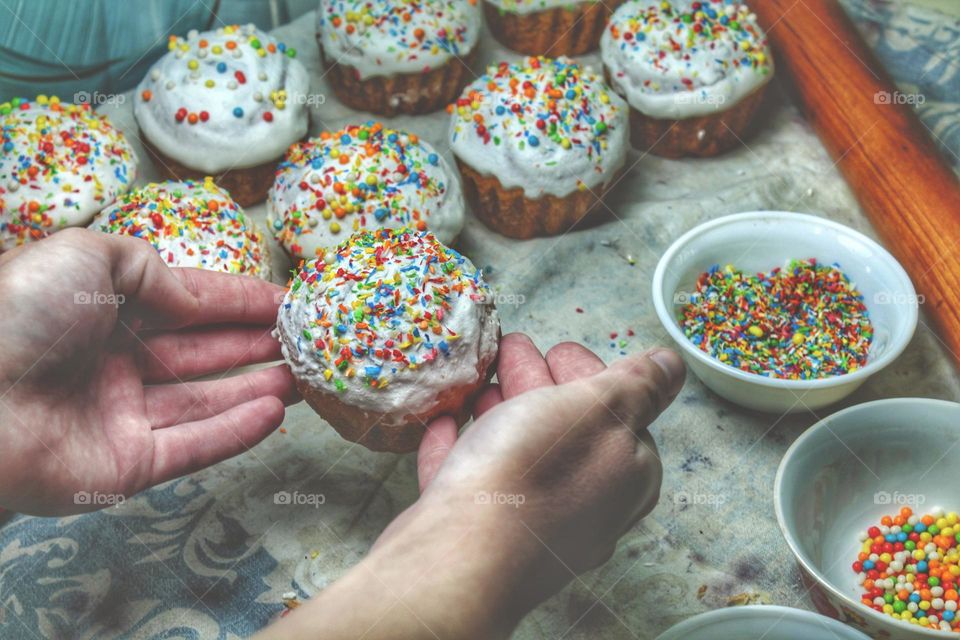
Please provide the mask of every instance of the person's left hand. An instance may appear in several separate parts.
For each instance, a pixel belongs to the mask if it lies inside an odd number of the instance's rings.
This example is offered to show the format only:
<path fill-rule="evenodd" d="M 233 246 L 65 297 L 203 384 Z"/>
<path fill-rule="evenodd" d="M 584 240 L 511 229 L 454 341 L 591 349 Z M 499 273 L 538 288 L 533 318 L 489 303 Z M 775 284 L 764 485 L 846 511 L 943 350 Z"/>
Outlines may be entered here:
<path fill-rule="evenodd" d="M 64 230 L 44 240 L 0 256 L 0 404 L 0 505 L 8 509 L 45 516 L 101 509 L 156 484 L 202 468 L 248 450 L 281 424 L 285 405 L 298 399 L 292 376 L 285 364 L 225 378 L 234 367 L 280 359 L 280 345 L 270 334 L 284 288 L 258 279 L 191 269 L 169 269 L 147 241 L 80 230 Z M 223 373 L 214 380 L 183 382 L 199 376 Z"/>

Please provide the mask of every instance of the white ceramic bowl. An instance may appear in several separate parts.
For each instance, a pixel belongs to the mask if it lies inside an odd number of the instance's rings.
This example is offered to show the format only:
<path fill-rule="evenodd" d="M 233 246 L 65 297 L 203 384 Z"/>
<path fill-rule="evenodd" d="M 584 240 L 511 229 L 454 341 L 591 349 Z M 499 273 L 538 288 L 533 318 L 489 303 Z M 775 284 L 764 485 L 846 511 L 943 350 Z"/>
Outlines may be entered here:
<path fill-rule="evenodd" d="M 869 640 L 868 636 L 844 624 L 809 611 L 779 606 L 764 606 L 754 605 L 731 607 L 712 611 L 692 617 L 672 627 L 659 636 L 657 640 L 860 640 Z"/>
<path fill-rule="evenodd" d="M 878 523 L 882 515 L 894 515 L 905 505 L 922 515 L 937 505 L 948 511 L 960 511 L 960 494 L 956 489 L 956 473 L 947 449 L 960 438 L 960 404 L 932 399 L 901 398 L 869 402 L 844 409 L 815 424 L 796 440 L 781 460 L 774 486 L 774 505 L 779 526 L 798 563 L 812 600 L 821 612 L 855 625 L 874 638 L 909 640 L 924 638 L 958 638 L 955 634 L 930 630 L 891 618 L 860 604 L 857 576 L 850 567 L 861 547 L 857 534 Z"/>
<path fill-rule="evenodd" d="M 695 227 L 672 244 L 658 263 L 653 279 L 653 294 L 656 311 L 664 327 L 679 346 L 690 367 L 705 385 L 724 398 L 748 408 L 778 413 L 817 409 L 840 400 L 854 391 L 866 380 L 892 362 L 907 346 L 915 330 L 918 314 L 917 296 L 909 277 L 893 256 L 873 240 L 845 226 L 817 216 L 784 212 L 749 212 L 722 217 Z M 790 260 L 810 258 L 829 264 L 837 263 L 862 293 L 874 328 L 874 336 L 867 363 L 863 368 L 848 374 L 813 380 L 783 380 L 745 372 L 724 364 L 698 348 L 685 336 L 678 322 L 678 314 L 694 292 L 697 277 L 714 265 L 731 265 L 745 272 L 766 272 L 775 267 L 784 267 Z"/>

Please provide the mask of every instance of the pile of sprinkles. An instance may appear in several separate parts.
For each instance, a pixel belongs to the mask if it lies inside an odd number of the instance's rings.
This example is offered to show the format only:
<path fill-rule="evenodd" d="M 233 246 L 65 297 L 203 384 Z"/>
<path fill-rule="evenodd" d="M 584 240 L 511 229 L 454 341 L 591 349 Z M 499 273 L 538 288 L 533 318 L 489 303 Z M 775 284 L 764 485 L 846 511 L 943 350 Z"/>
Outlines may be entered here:
<path fill-rule="evenodd" d="M 442 52 L 455 56 L 465 55 L 477 36 L 468 32 L 479 27 L 479 21 L 469 24 L 465 13 L 467 5 L 475 6 L 478 0 L 330 0 L 320 4 L 319 28 L 330 27 L 340 37 L 363 49 L 363 41 L 377 41 L 389 36 L 390 44 L 386 51 L 396 62 L 415 62 L 425 58 L 424 53 L 436 56 Z M 430 66 L 425 60 L 422 71 L 430 71 Z"/>
<path fill-rule="evenodd" d="M 601 158 L 608 146 L 613 116 L 621 107 L 611 101 L 610 90 L 605 86 L 601 77 L 580 67 L 576 62 L 563 58 L 528 57 L 522 64 L 502 63 L 489 67 L 486 74 L 471 85 L 449 110 L 457 113 L 451 141 L 456 141 L 459 136 L 475 135 L 485 145 L 509 144 L 521 150 L 548 147 L 542 153 L 549 158 L 543 165 L 548 167 L 563 164 L 562 154 L 552 154 L 556 148 L 582 150 L 593 162 L 597 171 L 602 171 Z M 587 185 L 578 179 L 581 190 Z"/>
<path fill-rule="evenodd" d="M 58 97 L 40 95 L 33 101 L 17 97 L 0 105 L 0 249 L 7 242 L 16 245 L 41 238 L 66 226 L 87 223 L 95 213 L 114 200 L 118 193 L 126 190 L 136 175 L 136 157 L 120 131 L 114 128 L 105 116 L 94 113 L 90 105 L 62 103 Z"/>
<path fill-rule="evenodd" d="M 231 197 L 208 177 L 204 182 L 185 181 L 148 184 L 125 195 L 98 216 L 92 227 L 103 232 L 141 238 L 151 243 L 169 266 L 189 266 L 230 273 L 263 277 L 269 269 L 263 236 Z"/>
<path fill-rule="evenodd" d="M 384 389 L 397 374 L 425 366 L 450 354 L 452 344 L 461 338 L 450 322 L 457 300 L 466 295 L 473 304 L 486 304 L 490 299 L 490 292 L 481 275 L 463 256 L 439 242 L 432 234 L 405 229 L 378 229 L 356 233 L 327 258 L 305 262 L 292 282 L 284 307 L 289 308 L 295 299 L 305 300 L 311 312 L 301 335 L 297 337 L 297 349 L 302 354 L 311 354 L 324 366 L 322 376 L 325 383 L 342 393 L 351 379 L 370 389 Z"/>
<path fill-rule="evenodd" d="M 879 526 L 873 526 L 860 535 L 862 547 L 852 567 L 863 590 L 861 600 L 863 604 L 899 620 L 935 630 L 958 632 L 960 628 L 957 611 L 960 600 L 960 529 L 957 512 L 945 514 L 942 508 L 935 508 L 928 515 L 918 516 L 908 507 L 902 507 L 898 515 L 882 517 Z"/>
<path fill-rule="evenodd" d="M 645 5 L 638 3 L 627 19 L 614 21 L 609 25 L 610 36 L 621 50 L 637 52 L 643 55 L 647 66 L 665 76 L 684 70 L 679 79 L 680 85 L 663 86 L 656 79 L 645 79 L 644 86 L 653 92 L 691 90 L 712 82 L 713 74 L 702 74 L 701 63 L 706 60 L 724 70 L 751 69 L 765 76 L 773 70 L 767 41 L 748 6 L 733 0 L 706 0 L 701 2 L 683 3 L 678 7 L 672 2 L 649 3 Z M 729 48 L 733 55 L 721 54 L 721 46 Z"/>
<path fill-rule="evenodd" d="M 252 80 L 263 83 L 269 80 L 267 73 L 261 70 L 255 78 L 251 79 L 246 75 L 252 71 L 243 57 L 251 52 L 258 57 L 278 56 L 296 57 L 296 50 L 280 42 L 275 42 L 252 26 L 229 25 L 200 37 L 194 31 L 186 38 L 170 35 L 167 48 L 177 59 L 182 61 L 187 71 L 186 82 L 197 85 L 203 77 L 202 86 L 209 90 L 226 89 L 232 94 Z M 176 123 L 187 126 L 207 124 L 212 117 L 243 119 L 248 110 L 259 112 L 262 108 L 259 118 L 268 123 L 274 120 L 273 109 L 283 112 L 290 97 L 284 89 L 276 89 L 265 94 L 261 91 L 237 93 L 235 104 L 229 96 L 222 102 L 226 108 L 223 113 L 214 113 L 187 103 L 180 106 L 171 116 Z M 174 91 L 178 86 L 173 78 L 166 76 L 156 65 L 149 74 L 149 86 L 140 90 L 139 98 L 146 103 L 154 99 L 155 91 Z M 244 102 L 253 99 L 253 106 Z"/>
<path fill-rule="evenodd" d="M 873 332 L 863 297 L 837 265 L 827 266 L 810 259 L 791 261 L 786 269 L 775 268 L 770 273 L 746 274 L 728 265 L 721 269 L 717 264 L 698 278 L 695 292 L 680 314 L 680 326 L 687 338 L 700 349 L 728 365 L 748 372 L 775 378 L 805 380 L 845 374 L 865 366 Z"/>
<path fill-rule="evenodd" d="M 414 134 L 386 128 L 379 122 L 368 122 L 362 125 L 350 126 L 336 132 L 324 132 L 318 137 L 292 146 L 277 170 L 274 188 L 275 195 L 298 190 L 301 197 L 284 200 L 287 206 L 271 223 L 277 240 L 289 248 L 294 255 L 303 256 L 305 252 L 298 239 L 322 223 L 334 235 L 378 226 L 409 227 L 421 231 L 427 230 L 430 211 L 447 191 L 446 172 L 440 169 L 440 157 Z"/>

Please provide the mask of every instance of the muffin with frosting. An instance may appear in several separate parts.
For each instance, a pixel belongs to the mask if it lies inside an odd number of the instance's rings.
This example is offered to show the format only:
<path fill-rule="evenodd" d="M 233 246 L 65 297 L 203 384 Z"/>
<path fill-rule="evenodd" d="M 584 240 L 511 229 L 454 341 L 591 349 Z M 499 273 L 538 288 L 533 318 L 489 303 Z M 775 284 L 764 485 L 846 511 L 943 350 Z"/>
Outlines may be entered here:
<path fill-rule="evenodd" d="M 191 267 L 270 279 L 270 266 L 268 248 L 262 233 L 225 191 L 208 178 L 202 182 L 195 181 L 151 183 L 125 194 L 96 217 L 90 228 L 102 232 L 141 238 L 151 243 L 170 267 Z"/>
<path fill-rule="evenodd" d="M 277 170 L 274 184 L 268 199 L 268 222 L 277 240 L 291 256 L 303 258 L 317 257 L 349 238 L 352 233 L 365 229 L 409 227 L 418 230 L 431 230 L 441 242 L 449 244 L 458 236 L 463 224 L 463 199 L 457 174 L 431 145 L 411 133 L 385 128 L 381 123 L 369 122 L 362 125 L 353 125 L 336 132 L 323 132 L 319 137 L 292 146 Z"/>
<path fill-rule="evenodd" d="M 475 0 L 321 0 L 318 15 L 317 33 L 327 77 L 340 101 L 355 109 L 390 116 L 398 114 L 421 114 L 441 109 L 454 99 L 473 76 L 469 66 L 475 58 L 481 25 L 480 11 Z"/>
<path fill-rule="evenodd" d="M 581 55 L 597 48 L 605 26 L 612 13 L 624 0 L 482 0 L 486 22 L 492 33 L 501 43 L 514 50 L 524 54 L 556 57 Z"/>
<path fill-rule="evenodd" d="M 490 379 L 498 350 L 499 321 L 488 286 L 470 260 L 441 244 L 433 234 L 405 229 L 381 229 L 356 233 L 326 258 L 306 261 L 292 281 L 278 314 L 277 331 L 285 358 L 306 401 L 345 438 L 377 451 L 406 452 L 416 450 L 428 422 L 442 413 L 462 417 L 469 399 Z"/>
<path fill-rule="evenodd" d="M 304 67 L 295 57 L 297 51 L 275 40 L 252 25 L 224 27 L 201 33 L 192 30 L 185 38 L 170 36 L 168 52 L 153 65 L 135 93 L 134 113 L 146 145 L 158 161 L 158 167 L 167 179 L 203 179 L 208 175 L 229 191 L 240 205 L 248 206 L 263 200 L 272 183 L 274 167 L 289 145 L 304 137 L 308 127 L 308 76 Z"/>
<path fill-rule="evenodd" d="M 774 64 L 765 34 L 747 5 L 729 0 L 705 0 L 701 2 L 653 2 L 649 0 L 631 0 L 616 11 L 601 41 L 601 53 L 606 73 L 613 88 L 625 97 L 631 108 L 632 144 L 639 149 L 670 157 L 715 155 L 736 146 L 746 134 L 760 108 L 774 71 Z"/>
<path fill-rule="evenodd" d="M 567 59 L 539 58 L 529 58 L 518 64 L 501 63 L 488 69 L 486 74 L 467 87 L 454 106 L 449 139 L 462 174 L 464 188 L 475 214 L 495 230 L 510 237 L 523 238 L 564 233 L 590 212 L 600 209 L 602 200 L 624 166 L 628 147 L 628 110 L 622 99 L 605 85 L 601 76 Z"/>
<path fill-rule="evenodd" d="M 46 236 L 65 227 L 87 225 L 94 215 L 129 189 L 137 174 L 137 156 L 121 132 L 104 116 L 96 114 L 88 104 L 78 105 L 63 103 L 57 98 L 40 95 L 33 101 L 16 98 L 0 105 L 0 252 Z"/>

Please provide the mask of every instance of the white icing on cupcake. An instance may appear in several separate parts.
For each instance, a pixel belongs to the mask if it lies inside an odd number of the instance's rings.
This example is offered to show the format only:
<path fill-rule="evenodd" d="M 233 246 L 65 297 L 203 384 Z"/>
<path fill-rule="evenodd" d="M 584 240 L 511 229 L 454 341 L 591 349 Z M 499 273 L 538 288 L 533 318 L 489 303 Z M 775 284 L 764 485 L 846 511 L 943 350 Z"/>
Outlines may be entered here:
<path fill-rule="evenodd" d="M 400 422 L 404 415 L 429 413 L 442 391 L 477 382 L 497 354 L 499 321 L 489 289 L 470 260 L 443 245 L 430 233 L 382 229 L 355 234 L 325 261 L 319 258 L 306 263 L 292 282 L 278 313 L 277 331 L 285 358 L 297 379 L 322 392 L 333 394 L 344 403 L 367 411 L 390 414 L 383 423 Z"/>
<path fill-rule="evenodd" d="M 195 181 L 152 183 L 124 195 L 97 216 L 89 228 L 102 232 L 142 238 L 152 244 L 167 264 L 173 267 L 191 267 L 236 274 L 255 276 L 270 280 L 270 265 L 267 246 L 263 235 L 230 196 L 209 178 L 204 183 Z"/>
<path fill-rule="evenodd" d="M 251 25 L 226 27 L 203 33 L 192 32 L 185 38 L 170 37 L 170 51 L 154 64 L 139 86 L 135 98 L 135 117 L 146 138 L 163 154 L 192 169 L 214 174 L 235 168 L 248 168 L 280 158 L 288 146 L 306 135 L 308 124 L 307 102 L 309 85 L 306 69 L 294 57 L 297 53 Z"/>
<path fill-rule="evenodd" d="M 412 134 L 385 128 L 379 123 L 370 122 L 333 133 L 324 132 L 320 137 L 292 146 L 279 168 L 268 199 L 268 222 L 278 241 L 292 256 L 314 257 L 344 241 L 354 232 L 363 229 L 408 227 L 432 232 L 444 243 L 451 243 L 462 229 L 464 204 L 458 177 L 445 160 L 428 144 Z"/>
<path fill-rule="evenodd" d="M 521 15 L 539 12 L 557 8 L 568 8 L 575 7 L 581 4 L 589 4 L 595 0 L 590 0 L 579 2 L 575 0 L 483 0 L 502 11 Z M 557 33 L 558 37 L 562 34 Z"/>
<path fill-rule="evenodd" d="M 444 64 L 454 57 L 464 57 L 476 46 L 481 28 L 481 15 L 476 0 L 320 0 L 317 29 L 321 45 L 328 62 L 335 62 L 355 68 L 361 79 L 403 73 L 425 72 Z"/>
<path fill-rule="evenodd" d="M 33 103 L 19 98 L 0 104 L 0 237 L 0 252 L 32 240 L 37 240 L 66 227 L 86 225 L 96 213 L 129 188 L 137 174 L 137 156 L 121 132 L 113 127 L 106 117 L 94 113 L 89 105 L 63 104 L 55 97 L 39 96 Z"/>
<path fill-rule="evenodd" d="M 626 97 L 631 107 L 648 116 L 661 119 L 680 119 L 706 115 L 730 108 L 773 77 L 773 62 L 765 35 L 747 6 L 737 2 L 714 0 L 699 2 L 651 2 L 647 0 L 633 0 L 620 6 L 614 14 L 601 40 L 601 55 L 613 88 Z"/>
<path fill-rule="evenodd" d="M 489 67 L 485 75 L 467 87 L 456 104 L 450 130 L 451 147 L 458 158 L 480 173 L 495 176 L 505 188 L 521 187 L 528 198 L 538 198 L 548 194 L 561 197 L 582 189 L 608 183 L 625 162 L 628 144 L 628 111 L 625 102 L 604 84 L 600 76 L 566 58 L 554 59 L 527 58 L 521 65 L 504 63 Z"/>

